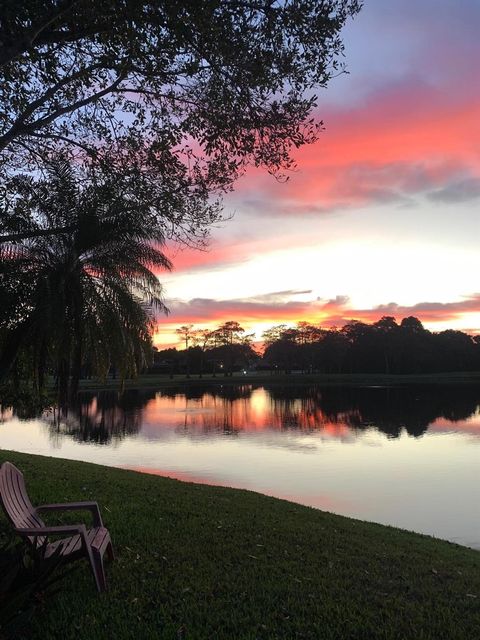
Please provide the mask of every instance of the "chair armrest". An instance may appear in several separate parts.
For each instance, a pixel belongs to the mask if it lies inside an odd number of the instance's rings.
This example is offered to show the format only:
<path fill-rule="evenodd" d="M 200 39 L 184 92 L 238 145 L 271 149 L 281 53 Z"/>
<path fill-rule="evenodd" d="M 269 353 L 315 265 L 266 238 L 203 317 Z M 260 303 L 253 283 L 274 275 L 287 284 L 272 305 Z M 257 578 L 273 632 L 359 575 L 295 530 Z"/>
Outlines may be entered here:
<path fill-rule="evenodd" d="M 15 528 L 14 530 L 17 534 L 34 537 L 54 535 L 75 534 L 86 535 L 86 528 L 84 524 L 77 525 L 51 526 L 44 527 L 26 528 Z"/>
<path fill-rule="evenodd" d="M 58 503 L 42 505 L 36 508 L 38 510 L 48 511 L 87 510 L 91 512 L 93 517 L 94 522 L 93 523 L 95 527 L 103 527 L 103 524 L 98 504 L 97 502 L 87 502 L 65 503 Z"/>

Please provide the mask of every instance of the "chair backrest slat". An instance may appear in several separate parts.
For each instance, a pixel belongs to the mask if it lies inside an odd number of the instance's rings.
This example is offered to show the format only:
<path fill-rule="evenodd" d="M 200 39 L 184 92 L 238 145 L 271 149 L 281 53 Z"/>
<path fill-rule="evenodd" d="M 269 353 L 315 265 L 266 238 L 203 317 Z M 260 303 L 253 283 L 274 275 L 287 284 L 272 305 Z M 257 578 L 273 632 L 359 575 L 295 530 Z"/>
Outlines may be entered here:
<path fill-rule="evenodd" d="M 3 510 L 13 526 L 17 528 L 35 528 L 44 526 L 43 522 L 38 516 L 35 509 L 31 503 L 26 490 L 23 474 L 13 465 L 6 461 L 0 468 L 0 494 Z M 39 537 L 36 539 L 32 537 L 28 537 L 29 541 L 36 546 L 41 546 L 44 541 L 45 537 Z"/>

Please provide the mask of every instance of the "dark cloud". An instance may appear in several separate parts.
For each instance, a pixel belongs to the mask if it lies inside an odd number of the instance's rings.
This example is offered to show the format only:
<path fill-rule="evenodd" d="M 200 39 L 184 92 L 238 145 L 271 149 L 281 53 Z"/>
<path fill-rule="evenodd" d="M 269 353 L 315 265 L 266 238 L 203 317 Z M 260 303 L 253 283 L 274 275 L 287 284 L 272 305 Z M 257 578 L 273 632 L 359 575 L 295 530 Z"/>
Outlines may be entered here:
<path fill-rule="evenodd" d="M 480 178 L 474 177 L 470 177 L 462 180 L 452 182 L 440 189 L 435 190 L 428 194 L 428 198 L 434 202 L 453 203 L 459 203 L 477 199 L 480 197 Z"/>

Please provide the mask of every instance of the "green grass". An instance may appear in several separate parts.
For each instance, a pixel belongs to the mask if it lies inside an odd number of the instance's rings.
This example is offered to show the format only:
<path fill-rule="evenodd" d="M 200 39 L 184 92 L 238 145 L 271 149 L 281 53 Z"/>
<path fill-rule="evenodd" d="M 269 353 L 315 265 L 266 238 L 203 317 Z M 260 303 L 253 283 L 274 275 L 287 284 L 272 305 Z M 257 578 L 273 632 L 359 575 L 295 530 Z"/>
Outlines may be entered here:
<path fill-rule="evenodd" d="M 124 385 L 128 388 L 158 388 L 181 385 L 210 384 L 220 385 L 231 384 L 249 384 L 253 383 L 264 384 L 309 384 L 313 383 L 325 385 L 359 386 L 378 385 L 439 384 L 451 384 L 480 383 L 480 372 L 453 372 L 429 374 L 324 374 L 281 373 L 272 375 L 268 372 L 255 372 L 244 374 L 240 372 L 228 377 L 218 374 L 214 377 L 206 374 L 201 378 L 196 374 L 192 374 L 189 378 L 185 375 L 175 375 L 172 379 L 169 375 L 153 374 L 143 374 L 134 379 L 127 380 Z M 119 380 L 109 379 L 105 381 L 93 380 L 82 380 L 79 387 L 83 390 L 119 389 Z"/>
<path fill-rule="evenodd" d="M 323 639 L 472 639 L 480 636 L 480 553 L 463 547 L 389 527 L 361 522 L 245 491 L 191 484 L 102 466 L 2 451 L 0 460 L 9 459 L 23 470 L 33 503 L 97 499 L 113 539 L 118 559 L 106 567 L 110 591 L 98 596 L 85 561 L 62 584 L 63 594 L 48 601 L 27 636 L 31 639 L 173 639 L 250 639 Z"/>

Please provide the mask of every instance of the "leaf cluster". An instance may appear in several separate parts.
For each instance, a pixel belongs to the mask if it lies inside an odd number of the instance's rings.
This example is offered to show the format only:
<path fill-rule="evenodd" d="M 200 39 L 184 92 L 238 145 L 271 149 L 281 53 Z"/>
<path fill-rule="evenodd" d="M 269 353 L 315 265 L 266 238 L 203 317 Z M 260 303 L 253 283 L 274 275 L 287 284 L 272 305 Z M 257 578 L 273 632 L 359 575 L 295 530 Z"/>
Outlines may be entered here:
<path fill-rule="evenodd" d="M 201 0 L 171 1 L 104 0 L 100 5 L 92 0 L 5 0 L 0 18 L 0 102 L 3 106 L 0 122 L 0 150 L 5 172 L 28 162 L 42 166 L 52 147 L 61 147 L 84 158 L 107 158 L 110 165 L 121 166 L 127 156 L 141 156 L 141 165 L 161 179 L 174 164 L 189 189 L 203 188 L 210 192 L 227 190 L 249 162 L 277 173 L 294 166 L 291 149 L 314 141 L 322 124 L 310 116 L 316 103 L 315 89 L 326 86 L 332 75 L 342 72 L 343 47 L 339 34 L 347 19 L 360 11 L 360 0 Z"/>

